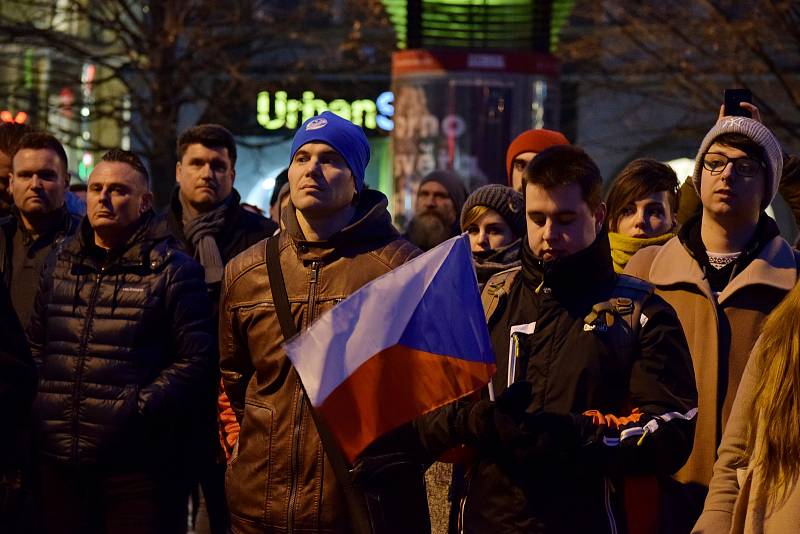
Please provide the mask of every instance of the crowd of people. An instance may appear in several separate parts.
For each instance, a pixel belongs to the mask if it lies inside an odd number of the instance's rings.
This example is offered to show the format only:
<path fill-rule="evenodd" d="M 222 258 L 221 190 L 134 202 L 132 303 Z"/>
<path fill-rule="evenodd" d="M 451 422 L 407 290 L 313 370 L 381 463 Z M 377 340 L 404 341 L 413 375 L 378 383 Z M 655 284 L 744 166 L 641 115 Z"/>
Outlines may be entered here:
<path fill-rule="evenodd" d="M 209 123 L 183 131 L 176 146 L 175 190 L 164 212 L 155 212 L 148 169 L 134 152 L 113 148 L 90 172 L 83 201 L 70 189 L 66 150 L 53 135 L 16 124 L 0 124 L 0 398 L 12 421 L 0 446 L 0 531 L 26 534 L 241 533 L 653 533 L 790 533 L 800 525 L 800 257 L 765 211 L 780 190 L 795 214 L 800 213 L 800 167 L 747 103 L 754 118 L 721 116 L 700 143 L 693 173 L 682 185 L 671 167 L 649 158 L 632 161 L 605 187 L 600 171 L 590 156 L 557 131 L 524 131 L 506 148 L 506 180 L 469 191 L 453 170 L 438 169 L 419 180 L 413 218 L 403 230 L 393 226 L 386 196 L 364 184 L 371 149 L 361 128 L 328 111 L 305 121 L 293 137 L 287 169 L 277 178 L 268 218 L 242 202 L 235 185 L 236 143 L 228 129 Z M 282 344 L 370 281 L 462 232 L 468 236 L 497 371 L 487 387 L 383 434 L 351 464 L 345 461 L 309 400 Z"/>

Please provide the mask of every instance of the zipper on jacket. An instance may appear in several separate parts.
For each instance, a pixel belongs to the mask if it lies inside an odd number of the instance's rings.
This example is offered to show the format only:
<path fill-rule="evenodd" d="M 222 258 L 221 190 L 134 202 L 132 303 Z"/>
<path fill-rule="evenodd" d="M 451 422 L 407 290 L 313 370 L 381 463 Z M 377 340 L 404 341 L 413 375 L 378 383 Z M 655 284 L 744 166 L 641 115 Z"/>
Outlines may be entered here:
<path fill-rule="evenodd" d="M 86 317 L 79 347 L 79 358 L 75 383 L 73 389 L 73 409 L 72 456 L 75 463 L 78 464 L 79 420 L 78 416 L 80 401 L 80 391 L 82 384 L 82 377 L 85 364 L 85 360 L 87 349 L 89 330 L 90 325 L 93 319 L 93 314 L 97 295 L 105 268 L 104 266 L 95 278 L 95 284 L 92 290 L 87 307 Z"/>
<path fill-rule="evenodd" d="M 610 532 L 612 534 L 618 534 L 618 531 L 612 507 L 611 498 L 612 487 L 611 483 L 607 477 L 604 480 L 604 499 L 606 511 L 608 517 Z"/>
<path fill-rule="evenodd" d="M 293 524 L 296 500 L 298 489 L 299 478 L 300 452 L 299 447 L 302 431 L 302 424 L 305 401 L 305 396 L 300 389 L 300 383 L 296 387 L 299 394 L 299 407 L 295 418 L 292 439 L 292 468 L 287 527 L 287 534 L 292 534 L 294 530 Z M 311 263 L 308 304 L 308 318 L 306 324 L 309 325 L 313 322 L 315 315 L 314 310 L 316 305 L 317 295 L 317 286 L 319 271 L 321 264 L 318 260 Z"/>

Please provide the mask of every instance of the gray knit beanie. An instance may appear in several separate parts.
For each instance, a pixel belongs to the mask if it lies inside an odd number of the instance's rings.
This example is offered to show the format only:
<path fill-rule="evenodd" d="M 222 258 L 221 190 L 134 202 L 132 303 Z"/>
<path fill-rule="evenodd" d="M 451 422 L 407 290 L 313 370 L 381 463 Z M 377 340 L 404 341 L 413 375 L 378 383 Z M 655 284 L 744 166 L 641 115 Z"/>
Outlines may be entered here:
<path fill-rule="evenodd" d="M 461 225 L 462 231 L 466 231 L 464 224 L 466 216 L 474 206 L 485 206 L 497 212 L 506 222 L 516 237 L 520 237 L 526 234 L 525 211 L 523 195 L 509 187 L 497 184 L 490 184 L 476 189 L 467 199 L 461 212 Z"/>
<path fill-rule="evenodd" d="M 424 177 L 419 183 L 418 188 L 429 182 L 434 181 L 442 185 L 447 191 L 454 205 L 456 215 L 460 212 L 467 196 L 467 192 L 459 175 L 452 171 L 446 170 L 435 170 Z"/>
<path fill-rule="evenodd" d="M 783 153 L 779 142 L 768 128 L 759 122 L 749 118 L 737 116 L 728 116 L 717 122 L 706 135 L 702 142 L 696 158 L 692 181 L 696 190 L 700 195 L 700 184 L 703 166 L 703 158 L 715 140 L 721 135 L 729 133 L 736 133 L 744 135 L 762 147 L 767 159 L 768 172 L 766 176 L 766 194 L 761 208 L 766 209 L 774 198 L 778 190 L 783 167 Z"/>

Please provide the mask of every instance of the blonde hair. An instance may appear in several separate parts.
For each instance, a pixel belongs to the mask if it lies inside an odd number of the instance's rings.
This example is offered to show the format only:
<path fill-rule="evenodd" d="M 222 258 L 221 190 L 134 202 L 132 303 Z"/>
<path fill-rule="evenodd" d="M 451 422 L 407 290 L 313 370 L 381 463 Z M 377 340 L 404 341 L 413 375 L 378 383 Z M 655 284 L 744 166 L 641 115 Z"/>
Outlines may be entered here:
<path fill-rule="evenodd" d="M 761 371 L 750 415 L 753 423 L 748 429 L 746 458 L 750 458 L 750 465 L 762 469 L 764 485 L 773 500 L 786 496 L 800 475 L 800 285 L 798 283 L 766 320 L 756 354 L 752 355 Z"/>
<path fill-rule="evenodd" d="M 471 208 L 464 217 L 461 230 L 466 232 L 470 225 L 474 224 L 486 213 L 492 209 L 484 205 L 476 205 Z"/>

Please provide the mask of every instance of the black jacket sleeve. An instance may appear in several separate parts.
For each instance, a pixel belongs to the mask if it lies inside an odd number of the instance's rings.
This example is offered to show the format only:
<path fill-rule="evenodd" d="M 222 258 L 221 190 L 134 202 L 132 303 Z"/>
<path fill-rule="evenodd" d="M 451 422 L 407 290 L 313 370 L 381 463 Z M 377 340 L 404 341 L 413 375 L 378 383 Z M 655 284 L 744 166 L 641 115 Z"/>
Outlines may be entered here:
<path fill-rule="evenodd" d="M 24 423 L 36 392 L 36 371 L 22 327 L 11 304 L 10 296 L 4 283 L 0 282 L 0 402 L 11 420 L 9 426 L 12 436 L 17 433 Z M 0 443 L 0 464 L 12 456 L 13 451 L 3 451 L 4 447 L 14 443 L 14 439 L 2 439 Z"/>
<path fill-rule="evenodd" d="M 642 319 L 643 325 L 640 330 L 638 358 L 632 364 L 629 385 L 630 412 L 620 414 L 602 414 L 595 411 L 577 416 L 580 448 L 590 452 L 591 463 L 609 474 L 627 475 L 650 474 L 671 474 L 677 471 L 689 457 L 692 447 L 697 409 L 697 395 L 690 352 L 680 323 L 673 309 L 658 296 L 652 296 L 644 303 Z"/>
<path fill-rule="evenodd" d="M 165 308 L 165 317 L 171 320 L 172 345 L 175 351 L 175 359 L 149 384 L 139 392 L 139 411 L 145 415 L 161 417 L 178 416 L 181 408 L 188 405 L 199 395 L 216 390 L 214 371 L 216 360 L 216 342 L 211 323 L 210 306 L 202 269 L 199 264 L 189 258 L 179 257 L 166 267 L 172 270 L 167 277 Z"/>

